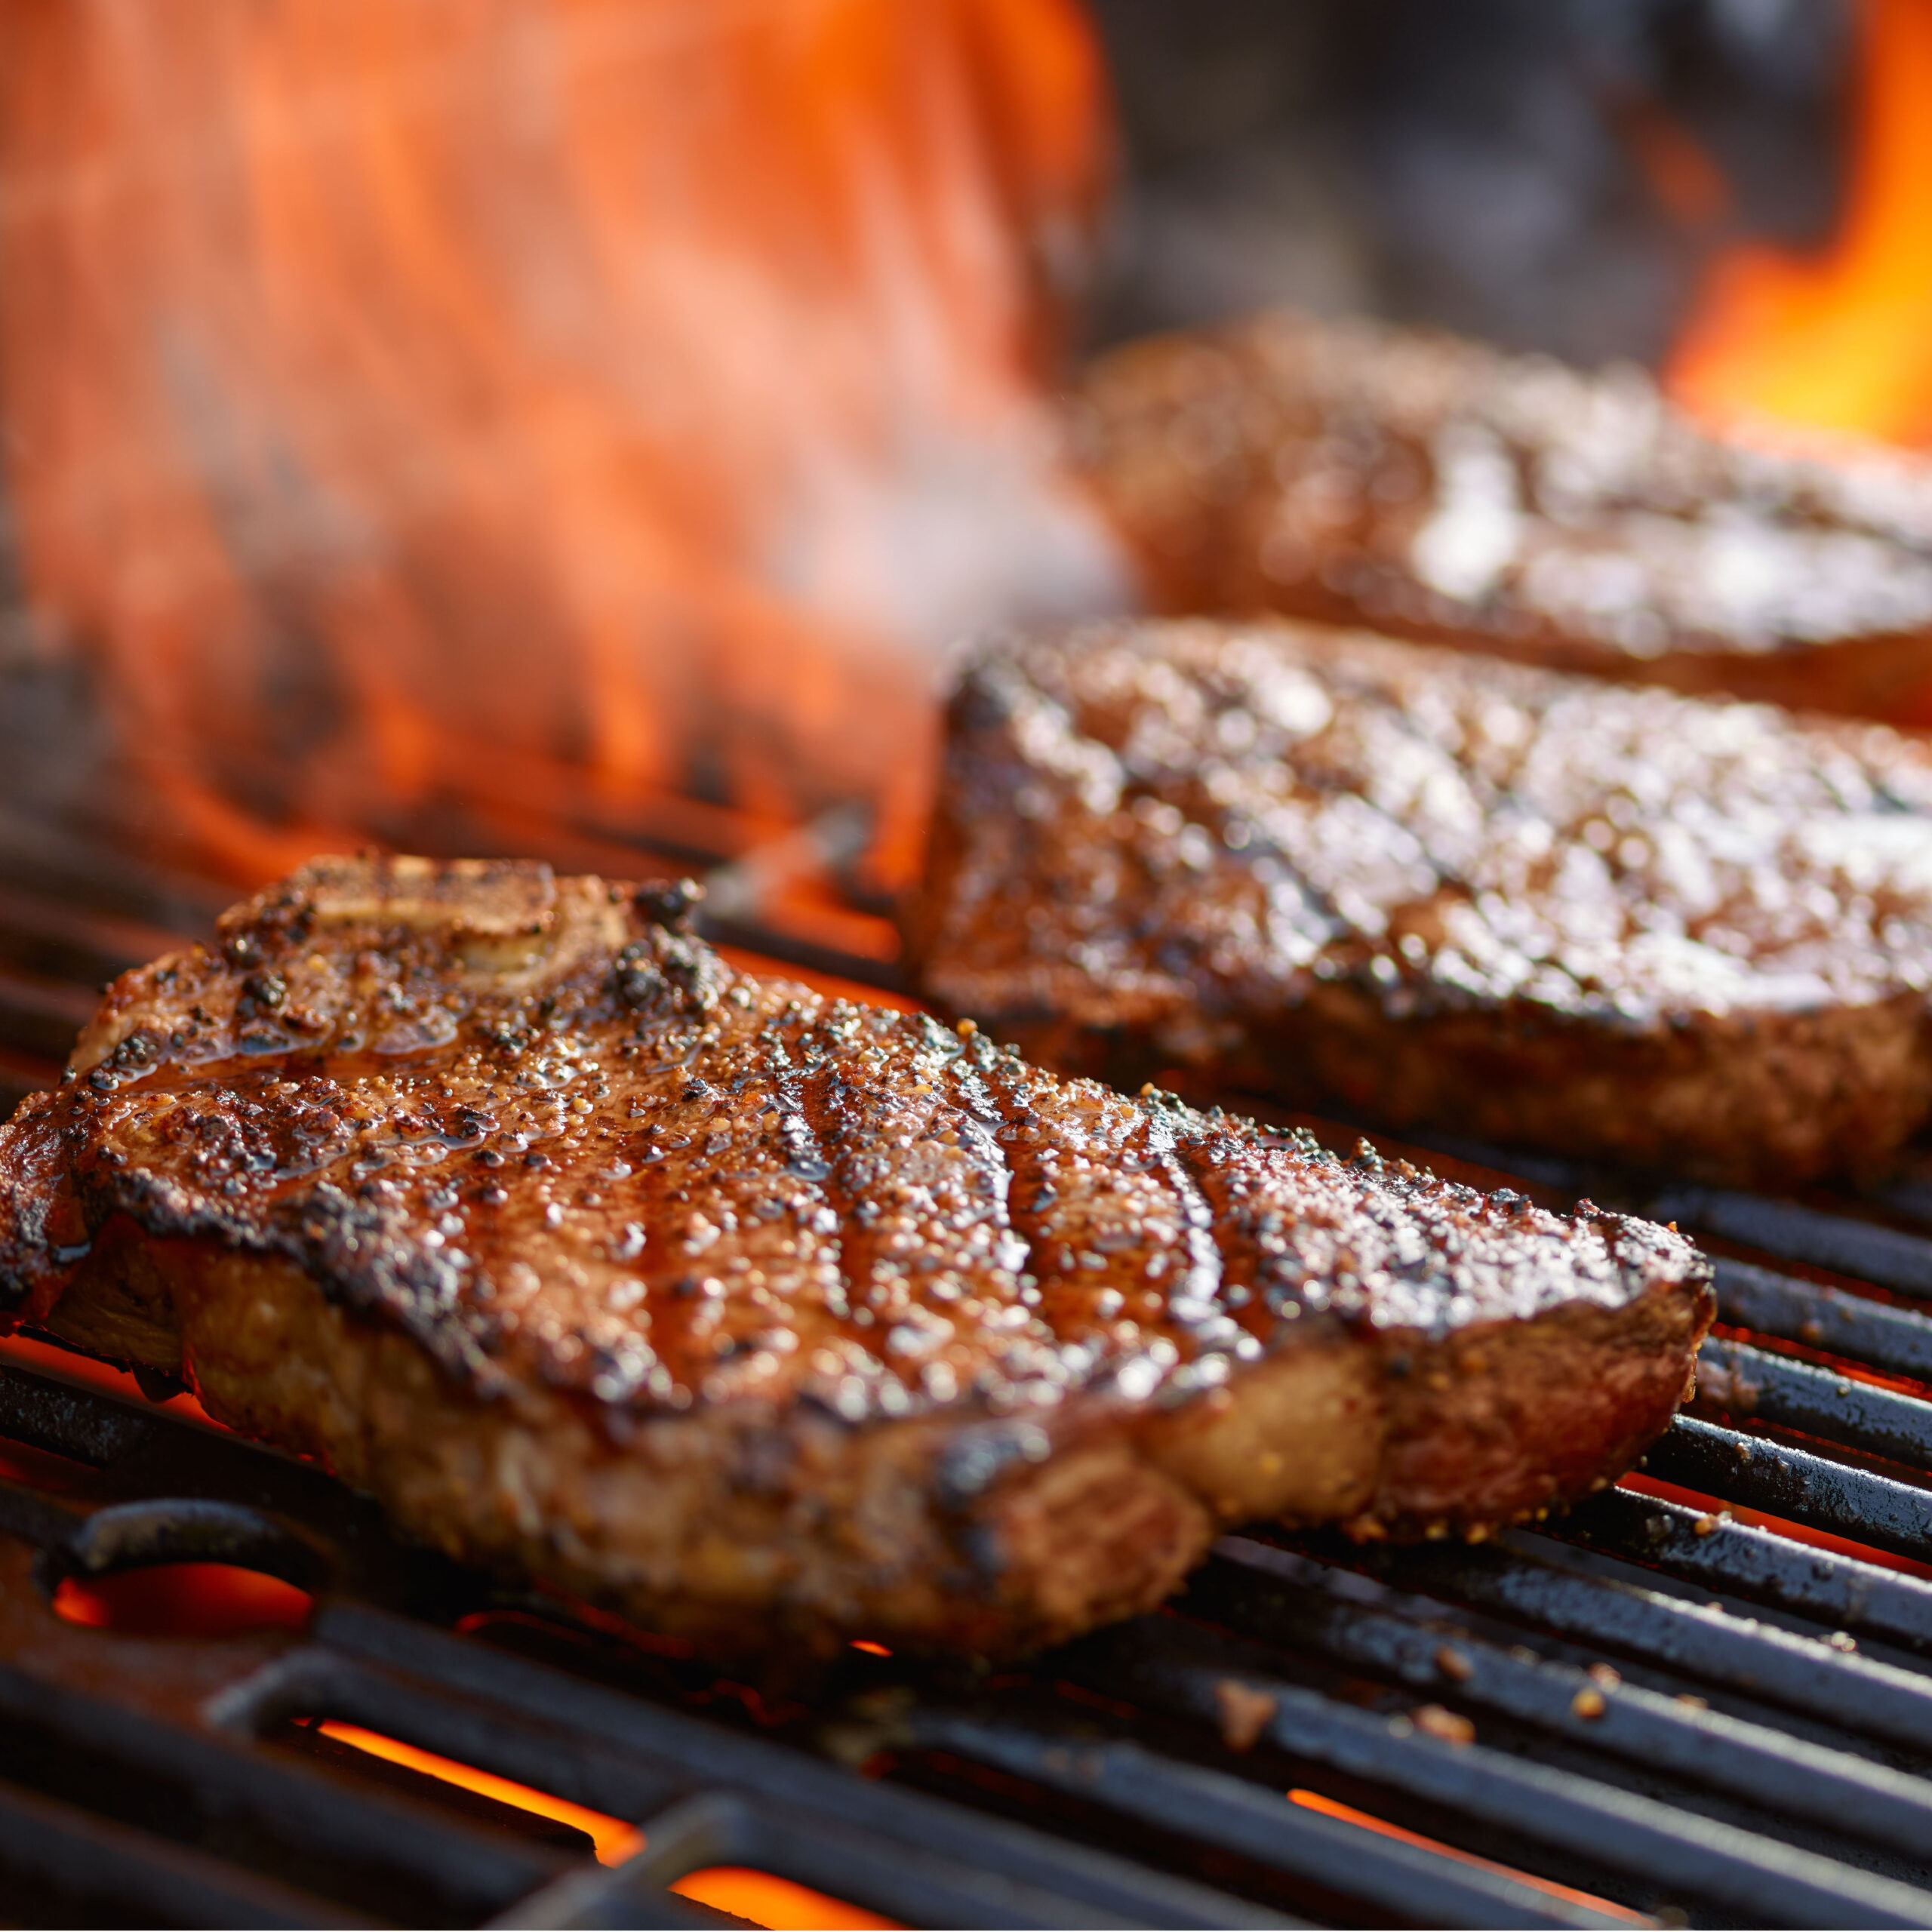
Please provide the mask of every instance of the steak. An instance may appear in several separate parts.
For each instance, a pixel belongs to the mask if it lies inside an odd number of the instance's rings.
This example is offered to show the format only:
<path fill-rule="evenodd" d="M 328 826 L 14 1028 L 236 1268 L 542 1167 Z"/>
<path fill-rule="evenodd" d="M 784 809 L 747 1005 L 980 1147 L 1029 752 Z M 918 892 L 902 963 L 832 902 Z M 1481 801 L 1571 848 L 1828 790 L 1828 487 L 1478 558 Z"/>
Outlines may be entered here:
<path fill-rule="evenodd" d="M 0 1289 L 8 1323 L 29 1323 L 112 1359 L 179 1370 L 217 1418 L 325 1464 L 381 1501 L 401 1527 L 465 1559 L 540 1580 L 715 1650 L 827 1646 L 853 1635 L 992 1655 L 1032 1647 L 1159 1601 L 1229 1521 L 1346 1521 L 1361 1535 L 1487 1527 L 1603 1485 L 1666 1424 L 1712 1313 L 1706 1262 L 1675 1232 L 1582 1205 L 1568 1217 L 1180 1104 L 1046 1074 L 970 1026 L 844 1001 L 733 971 L 688 930 L 691 890 L 554 878 L 540 865 L 320 860 L 223 918 L 219 941 L 134 972 L 113 986 L 58 1091 L 29 1097 L 0 1137 Z"/>
<path fill-rule="evenodd" d="M 1617 678 L 1915 723 L 1932 723 L 1932 464 L 1902 452 L 1847 442 L 1826 457 L 1775 454 L 1706 435 L 1632 369 L 1589 376 L 1548 361 L 1368 321 L 1324 322 L 1285 314 L 1128 346 L 1097 363 L 1070 406 L 1074 454 L 1135 556 L 1152 608 L 1174 614 L 1276 611 Z"/>
<path fill-rule="evenodd" d="M 1932 746 L 1871 724 L 1803 721 L 1769 708 L 1690 699 L 1321 628 L 1200 622 L 1091 626 L 993 643 L 968 668 L 951 705 L 942 792 L 923 891 L 907 921 L 911 954 L 927 993 L 1058 1066 L 1130 1081 L 1174 1069 L 1303 1103 L 1340 1101 L 1371 1118 L 1740 1182 L 1789 1183 L 1832 1169 L 1880 1165 L 1924 1117 L 1932 1099 Z"/>

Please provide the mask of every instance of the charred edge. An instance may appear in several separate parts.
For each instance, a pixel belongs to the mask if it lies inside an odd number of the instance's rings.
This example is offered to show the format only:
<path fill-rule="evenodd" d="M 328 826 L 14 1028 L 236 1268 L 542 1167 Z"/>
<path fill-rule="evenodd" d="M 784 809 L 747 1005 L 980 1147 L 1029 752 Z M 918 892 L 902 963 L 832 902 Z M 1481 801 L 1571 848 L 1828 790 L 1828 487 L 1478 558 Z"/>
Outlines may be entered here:
<path fill-rule="evenodd" d="M 498 1393 L 504 1378 L 465 1318 L 466 1270 L 449 1254 L 422 1247 L 376 1204 L 353 1200 L 332 1183 L 324 1182 L 302 1199 L 278 1208 L 269 1224 L 269 1243 L 315 1279 L 325 1299 L 359 1314 L 384 1315 L 425 1349 L 453 1378 L 480 1395 Z"/>
<path fill-rule="evenodd" d="M 1052 1451 L 1049 1432 L 1037 1423 L 1015 1419 L 971 1426 L 952 1432 L 936 1458 L 931 1491 L 934 1502 L 942 1512 L 956 1517 L 969 1517 L 1009 1470 L 1044 1463 Z M 983 1525 L 978 1534 L 962 1537 L 961 1545 L 974 1569 L 983 1574 L 996 1574 L 1002 1561 L 998 1537 Z"/>
<path fill-rule="evenodd" d="M 682 931 L 660 925 L 645 938 L 626 945 L 618 953 L 611 968 L 612 985 L 622 1005 L 638 1014 L 640 1026 L 676 1017 L 700 1022 L 714 1014 L 733 975 L 704 942 Z"/>
<path fill-rule="evenodd" d="M 29 1095 L 11 1121 L 0 1126 L 0 1173 L 11 1174 L 12 1183 L 0 1197 L 0 1325 L 9 1323 L 51 1284 L 57 1290 L 70 1269 L 90 1252 L 93 1232 L 63 1154 L 62 1122 L 70 1113 L 70 1102 L 53 1093 Z"/>
<path fill-rule="evenodd" d="M 696 909 L 704 897 L 704 888 L 700 882 L 688 878 L 648 881 L 637 886 L 632 895 L 632 904 L 638 915 L 648 924 L 676 934 L 689 934 L 693 930 Z"/>
<path fill-rule="evenodd" d="M 150 1238 L 211 1241 L 232 1251 L 275 1257 L 293 1264 L 314 1281 L 325 1300 L 357 1315 L 388 1319 L 419 1343 L 458 1383 L 482 1396 L 498 1392 L 503 1377 L 462 1317 L 463 1269 L 451 1257 L 422 1249 L 380 1207 L 355 1200 L 331 1182 L 321 1182 L 299 1198 L 280 1203 L 260 1220 L 225 1213 L 163 1177 L 137 1171 L 115 1174 L 92 1221 L 103 1226 L 117 1213 L 126 1213 Z"/>

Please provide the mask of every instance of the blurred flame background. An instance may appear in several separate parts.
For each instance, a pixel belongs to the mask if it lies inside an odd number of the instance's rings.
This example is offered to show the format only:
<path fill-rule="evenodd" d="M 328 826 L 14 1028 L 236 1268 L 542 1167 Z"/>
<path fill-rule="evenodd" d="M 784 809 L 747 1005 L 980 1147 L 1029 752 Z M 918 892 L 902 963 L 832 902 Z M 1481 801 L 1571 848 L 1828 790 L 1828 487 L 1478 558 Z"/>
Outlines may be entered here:
<path fill-rule="evenodd" d="M 84 667 L 152 834 L 238 882 L 362 838 L 511 846 L 577 820 L 700 863 L 756 848 L 837 808 L 861 807 L 870 843 L 862 884 L 889 892 L 917 865 L 938 654 L 949 638 L 1004 618 L 1119 608 L 1131 592 L 1115 550 L 1055 459 L 1051 389 L 1078 348 L 1281 300 L 1438 323 L 1585 361 L 1633 357 L 1706 419 L 1760 436 L 1816 429 L 1932 441 L 1932 255 L 1918 243 L 1919 195 L 1932 177 L 1932 0 L 1633 0 L 1618 10 L 1494 0 L 0 0 L 0 658 L 6 655 L 8 549 L 38 662 Z"/>
<path fill-rule="evenodd" d="M 897 876 L 915 845 L 932 652 L 955 629 L 1017 611 L 1103 604 L 1121 594 L 1108 546 L 1053 472 L 1040 396 L 1088 257 L 1109 145 L 1097 46 L 1072 0 L 0 0 L 0 411 L 20 569 L 45 648 L 84 654 L 164 811 L 234 876 L 254 878 L 438 798 L 721 798 L 771 826 L 855 798 L 875 814 L 875 864 Z"/>

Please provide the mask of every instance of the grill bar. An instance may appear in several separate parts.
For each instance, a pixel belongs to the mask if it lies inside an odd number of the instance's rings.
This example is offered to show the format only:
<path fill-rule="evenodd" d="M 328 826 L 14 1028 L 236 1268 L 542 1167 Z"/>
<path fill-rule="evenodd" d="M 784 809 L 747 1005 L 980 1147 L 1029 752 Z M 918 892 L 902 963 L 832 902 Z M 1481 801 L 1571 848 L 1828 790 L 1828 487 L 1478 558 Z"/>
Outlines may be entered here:
<path fill-rule="evenodd" d="M 1518 1620 L 1530 1632 L 1553 1631 L 1577 1643 L 1672 1672 L 1706 1687 L 1743 1692 L 1828 1722 L 1932 1754 L 1932 1683 L 1913 1673 L 1837 1648 L 1823 1640 L 1650 1587 L 1652 1580 L 1638 1570 L 1611 1575 L 1576 1567 L 1575 1554 L 1544 1540 L 1518 1537 L 1505 1550 L 1447 1549 L 1393 1553 L 1383 1567 L 1408 1587 L 1437 1591 L 1445 1599 Z M 1650 1513 L 1646 1500 L 1621 1495 L 1592 1503 L 1593 1515 L 1620 1505 Z"/>
<path fill-rule="evenodd" d="M 1106 1857 L 1047 1840 L 1023 1828 L 958 1811 L 907 1790 L 840 1776 L 830 1791 L 824 1762 L 759 1745 L 691 1718 L 561 1677 L 552 1669 L 443 1636 L 417 1623 L 380 1613 L 347 1607 L 323 1611 L 313 1634 L 336 1654 L 432 1683 L 445 1694 L 448 1721 L 460 1725 L 467 1698 L 494 1705 L 540 1723 L 565 1724 L 578 1740 L 595 1740 L 673 1783 L 731 1790 L 778 1811 L 833 1810 L 848 1830 L 869 1833 L 888 1847 L 892 1861 L 926 1856 L 1060 1900 L 1054 1909 L 1112 1909 L 1137 1924 L 1276 1923 L 1271 1916 L 1242 1918 L 1236 1901 L 1150 1874 L 1134 1874 Z M 626 1794 L 591 1780 L 565 1794 L 605 1810 Z M 226 1707 L 226 1720 L 259 1721 L 269 1706 Z M 482 1741 L 458 1729 L 437 1732 L 444 1745 L 473 1748 Z"/>
<path fill-rule="evenodd" d="M 1650 1497 L 1613 1491 L 1574 1510 L 1561 1524 L 1565 1539 L 1641 1563 L 1712 1591 L 1757 1601 L 1811 1619 L 1827 1632 L 1860 1630 L 1915 1651 L 1932 1650 L 1932 1589 L 1917 1580 L 1783 1538 L 1770 1531 L 1702 1515 L 1694 1509 Z"/>
<path fill-rule="evenodd" d="M 1173 1763 L 1128 1740 L 1095 1742 L 940 1710 L 921 1710 L 912 1722 L 920 1742 L 992 1764 L 1042 1785 L 1101 1802 L 1159 1831 L 1186 1830 L 1229 1850 L 1268 1861 L 1291 1860 L 1304 1874 L 1388 1911 L 1429 1924 L 1463 1926 L 1597 1926 L 1628 1922 L 1475 1864 L 1450 1865 L 1427 1851 L 1298 1806 L 1284 1807 L 1275 1795 L 1223 1773 Z"/>
<path fill-rule="evenodd" d="M 1656 1220 L 1670 1220 L 1787 1259 L 1807 1263 L 1918 1297 L 1932 1297 L 1932 1238 L 1800 1204 L 1723 1190 L 1691 1189 L 1668 1190 L 1651 1198 L 1643 1211 Z"/>
<path fill-rule="evenodd" d="M 1379 1716 L 1275 1676 L 1242 1672 L 1239 1678 L 1250 1692 L 1274 1700 L 1265 1735 L 1288 1755 L 1333 1768 L 1640 1880 L 1682 1889 L 1764 1924 L 1921 1924 L 1932 1919 L 1932 1894 L 1549 1765 L 1530 1766 L 1479 1743 L 1456 1745 L 1429 1734 L 1405 1715 Z M 1162 1656 L 1158 1640 L 1138 1631 L 1137 1654 L 1124 1658 L 1126 1678 L 1140 1695 L 1212 1722 L 1230 1665 L 1204 1665 L 1188 1655 Z"/>
<path fill-rule="evenodd" d="M 1520 1654 L 1516 1632 L 1478 1629 L 1449 1604 L 1244 1540 L 1226 1539 L 1220 1557 L 1189 1589 L 1189 1604 L 1248 1634 L 1310 1650 L 1430 1692 L 1476 1712 L 1491 1712 L 1783 1814 L 1915 1856 L 1932 1840 L 1932 1785 L 1855 1756 L 1694 1704 L 1571 1660 Z"/>
<path fill-rule="evenodd" d="M 174 1924 L 238 1927 L 358 1927 L 381 1922 L 339 1909 L 269 1879 L 236 1869 L 226 1860 L 186 1850 L 143 1832 L 109 1825 L 85 1810 L 0 1783 L 0 1860 L 9 1876 L 8 1912 L 30 1923 L 37 1885 L 66 1899 L 76 1895 L 103 1916 L 95 1922 L 147 1923 L 155 1901 L 165 1900 Z"/>
<path fill-rule="evenodd" d="M 1699 1364 L 1700 1394 L 1724 1408 L 1761 1423 L 1786 1428 L 1913 1466 L 1932 1469 L 1932 1404 L 1739 1342 L 1715 1337 L 1704 1344 Z"/>
<path fill-rule="evenodd" d="M 1715 1284 L 1721 1321 L 1859 1361 L 1880 1371 L 1920 1380 L 1932 1380 L 1932 1318 L 1830 1286 L 1822 1286 L 1724 1257 L 1715 1263 Z"/>
<path fill-rule="evenodd" d="M 1932 1501 L 1924 1491 L 1863 1469 L 1847 1467 L 1817 1454 L 1681 1415 L 1644 1459 L 1645 1471 L 1659 1479 L 1923 1561 L 1932 1561 Z"/>
<path fill-rule="evenodd" d="M 1658 1221 L 1671 1222 L 1781 1258 L 1802 1262 L 1915 1297 L 1932 1297 L 1932 1237 L 1894 1228 L 1868 1218 L 1864 1202 L 1847 1199 L 1837 1211 L 1737 1190 L 1679 1184 L 1647 1184 L 1644 1178 L 1523 1150 L 1416 1132 L 1415 1143 L 1575 1198 L 1586 1195 Z"/>
<path fill-rule="evenodd" d="M 81 1691 L 56 1692 L 23 1671 L 0 1672 L 0 1718 L 21 1760 L 29 1749 L 43 1766 L 64 1755 L 72 1761 L 74 1792 L 106 1792 L 132 1811 L 152 1813 L 166 1804 L 176 1831 L 220 1840 L 234 1855 L 245 1841 L 264 1849 L 284 1866 L 306 1870 L 312 1884 L 331 1865 L 362 1867 L 368 1891 L 401 1905 L 437 1901 L 457 1905 L 470 1918 L 491 1912 L 552 1878 L 563 1860 L 534 1845 L 451 1822 L 446 1815 L 387 1795 L 380 1801 L 316 1765 L 241 1749 L 217 1734 L 187 1734 Z"/>

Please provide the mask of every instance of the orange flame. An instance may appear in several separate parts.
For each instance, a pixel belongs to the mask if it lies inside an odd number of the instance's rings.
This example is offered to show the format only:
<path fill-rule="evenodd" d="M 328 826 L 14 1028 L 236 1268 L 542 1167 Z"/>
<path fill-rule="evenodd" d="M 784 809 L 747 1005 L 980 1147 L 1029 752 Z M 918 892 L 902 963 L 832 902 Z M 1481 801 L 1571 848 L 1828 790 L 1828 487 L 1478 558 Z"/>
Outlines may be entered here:
<path fill-rule="evenodd" d="M 1932 192 L 1932 0 L 1862 0 L 1847 208 L 1835 238 L 1817 255 L 1800 258 L 1756 245 L 1735 247 L 1717 259 L 1665 374 L 1675 398 L 1721 427 L 1761 432 L 1772 423 L 1921 445 L 1932 442 L 1932 236 L 1923 196 Z"/>
<path fill-rule="evenodd" d="M 727 798 L 758 827 L 859 798 L 883 820 L 886 871 L 903 870 L 918 832 L 930 652 L 950 630 L 1027 597 L 1090 601 L 1111 569 L 1103 541 L 1047 463 L 1038 389 L 1068 280 L 1078 271 L 1100 175 L 1103 97 L 1096 45 L 1073 0 L 208 0 L 161 11 L 103 0 L 0 0 L 0 419 L 27 589 L 50 645 L 91 653 L 146 779 L 194 838 L 238 876 L 266 876 L 319 845 L 407 826 L 438 804 L 586 796 L 621 813 L 661 795 Z"/>

